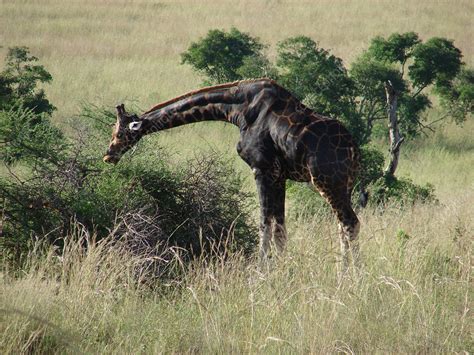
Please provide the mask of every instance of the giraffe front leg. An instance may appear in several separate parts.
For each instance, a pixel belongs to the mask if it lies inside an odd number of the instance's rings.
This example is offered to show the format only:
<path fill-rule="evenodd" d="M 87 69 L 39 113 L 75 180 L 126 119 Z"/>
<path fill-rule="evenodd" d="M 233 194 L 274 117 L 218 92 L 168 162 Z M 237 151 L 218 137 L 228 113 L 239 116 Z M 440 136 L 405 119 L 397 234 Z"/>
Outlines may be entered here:
<path fill-rule="evenodd" d="M 287 234 L 284 222 L 280 222 L 279 223 L 277 219 L 275 219 L 275 223 L 273 225 L 273 236 L 276 249 L 277 253 L 281 255 L 285 252 L 286 248 L 287 240 Z"/>
<path fill-rule="evenodd" d="M 283 254 L 286 249 L 287 239 L 287 233 L 285 225 L 285 180 L 282 180 L 275 183 L 274 187 L 275 201 L 273 205 L 273 214 L 274 218 L 273 229 L 273 239 L 275 244 L 276 250 L 279 255 Z"/>
<path fill-rule="evenodd" d="M 284 225 L 284 209 L 285 185 L 284 181 L 275 181 L 271 173 L 254 169 L 260 205 L 260 260 L 262 261 L 267 259 L 270 253 L 272 236 L 274 237 L 277 252 L 284 251 L 286 242 L 286 231 Z"/>
<path fill-rule="evenodd" d="M 270 250 L 270 245 L 272 233 L 271 226 L 271 219 L 267 217 L 261 216 L 261 219 L 259 231 L 260 236 L 259 245 L 259 257 L 261 262 L 266 261 L 268 258 Z"/>

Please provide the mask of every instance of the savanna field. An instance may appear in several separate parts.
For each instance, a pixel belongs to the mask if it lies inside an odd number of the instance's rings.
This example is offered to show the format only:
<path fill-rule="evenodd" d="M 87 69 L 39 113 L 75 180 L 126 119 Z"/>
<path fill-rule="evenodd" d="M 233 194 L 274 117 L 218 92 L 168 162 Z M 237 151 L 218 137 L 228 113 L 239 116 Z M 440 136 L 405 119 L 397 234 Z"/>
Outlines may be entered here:
<path fill-rule="evenodd" d="M 0 278 L 0 353 L 455 353 L 473 353 L 474 345 L 472 261 L 474 232 L 474 122 L 470 116 L 461 126 L 444 119 L 431 131 L 403 144 L 397 176 L 407 177 L 419 184 L 432 183 L 438 203 L 386 207 L 384 211 L 373 207 L 360 211 L 362 267 L 340 282 L 336 276 L 339 245 L 336 219 L 323 209 L 310 215 L 295 213 L 302 207 L 288 199 L 287 224 L 290 243 L 284 259 L 273 262 L 270 271 L 262 271 L 254 260 L 237 253 L 215 261 L 201 260 L 181 265 L 178 255 L 172 262 L 179 277 L 147 283 L 137 271 L 146 256 L 127 252 L 110 241 L 94 242 L 94 231 L 76 223 L 61 251 L 36 243 L 18 271 L 2 259 Z M 233 26 L 260 39 L 269 46 L 265 50 L 270 58 L 275 57 L 277 41 L 300 34 L 309 36 L 349 65 L 368 45 L 373 36 L 414 30 L 422 39 L 439 36 L 454 40 L 466 64 L 474 66 L 474 3 L 470 1 L 218 1 L 10 0 L 0 0 L 0 60 L 6 55 L 8 46 L 27 46 L 51 74 L 54 80 L 44 87 L 47 97 L 57 108 L 51 120 L 69 136 L 74 136 L 77 115 L 85 103 L 112 108 L 121 101 L 141 112 L 155 104 L 199 87 L 203 80 L 187 65 L 182 65 L 180 54 L 211 29 L 229 29 Z M 230 161 L 233 171 L 242 176 L 245 195 L 249 193 L 255 227 L 259 219 L 253 175 L 235 152 L 239 131 L 228 124 L 203 122 L 174 129 L 148 138 L 140 154 L 160 151 L 170 164 L 180 167 L 196 157 L 216 152 Z M 96 148 L 105 152 L 109 138 L 97 139 Z M 380 137 L 373 143 L 383 151 L 387 151 L 387 142 Z M 427 115 L 440 116 L 436 100 Z"/>

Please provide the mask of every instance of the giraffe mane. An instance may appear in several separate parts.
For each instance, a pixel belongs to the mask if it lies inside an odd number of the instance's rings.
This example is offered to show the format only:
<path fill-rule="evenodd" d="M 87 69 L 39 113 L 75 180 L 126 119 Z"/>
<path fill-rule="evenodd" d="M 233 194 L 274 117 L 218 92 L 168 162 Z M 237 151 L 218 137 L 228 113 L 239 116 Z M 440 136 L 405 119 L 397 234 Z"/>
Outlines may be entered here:
<path fill-rule="evenodd" d="M 217 85 L 212 86 L 208 86 L 200 89 L 194 90 L 179 96 L 166 101 L 160 103 L 154 106 L 142 114 L 144 115 L 152 112 L 172 104 L 176 102 L 191 96 L 202 93 L 207 92 L 214 90 L 229 88 L 243 84 L 251 83 L 259 81 L 266 80 L 273 82 L 275 82 L 271 79 L 265 78 L 260 78 L 256 79 L 249 79 L 236 81 Z"/>

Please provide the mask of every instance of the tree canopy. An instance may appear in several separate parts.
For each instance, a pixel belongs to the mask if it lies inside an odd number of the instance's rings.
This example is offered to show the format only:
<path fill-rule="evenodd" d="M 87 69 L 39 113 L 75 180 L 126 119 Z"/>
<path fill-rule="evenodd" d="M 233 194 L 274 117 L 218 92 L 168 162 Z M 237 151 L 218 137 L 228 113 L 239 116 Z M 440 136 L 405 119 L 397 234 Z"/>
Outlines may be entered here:
<path fill-rule="evenodd" d="M 32 110 L 36 113 L 44 113 L 51 115 L 55 108 L 46 97 L 44 90 L 38 88 L 38 85 L 51 82 L 52 78 L 49 72 L 41 65 L 35 64 L 38 60 L 37 57 L 30 55 L 28 47 L 11 47 L 8 51 L 5 61 L 5 69 L 0 74 L 0 109 L 8 109 L 20 102 L 24 107 Z"/>
<path fill-rule="evenodd" d="M 209 83 L 214 84 L 238 80 L 243 77 L 237 71 L 244 63 L 245 59 L 249 57 L 259 57 L 264 46 L 260 42 L 258 38 L 251 37 L 249 34 L 242 32 L 235 28 L 231 28 L 229 32 L 218 30 L 210 30 L 207 35 L 196 42 L 193 42 L 188 49 L 181 55 L 182 63 L 188 63 L 197 71 L 207 76 Z"/>

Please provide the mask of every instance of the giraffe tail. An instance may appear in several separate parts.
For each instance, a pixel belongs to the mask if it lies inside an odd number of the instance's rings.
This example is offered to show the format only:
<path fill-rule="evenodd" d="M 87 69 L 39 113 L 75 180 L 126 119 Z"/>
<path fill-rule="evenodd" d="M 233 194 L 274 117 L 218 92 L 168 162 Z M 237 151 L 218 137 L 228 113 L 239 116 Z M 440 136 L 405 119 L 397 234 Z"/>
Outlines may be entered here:
<path fill-rule="evenodd" d="M 367 205 L 369 198 L 369 192 L 365 190 L 365 185 L 361 183 L 359 186 L 358 209 L 359 208 L 365 208 Z"/>

